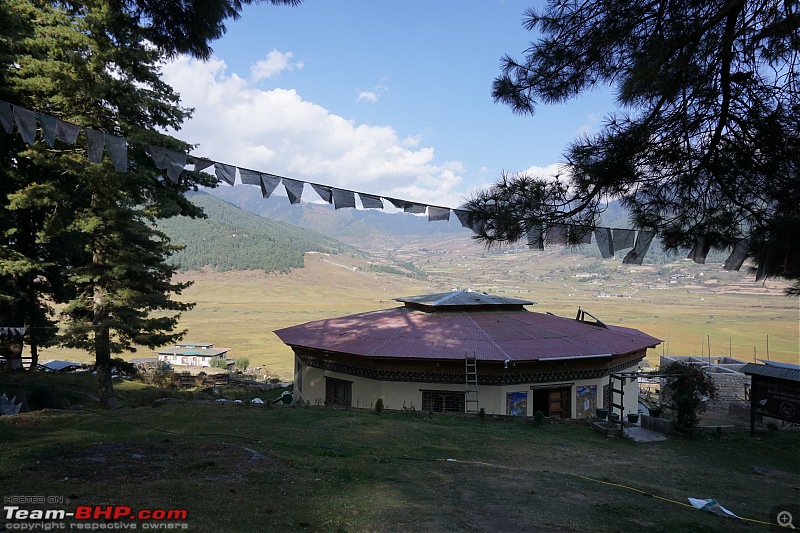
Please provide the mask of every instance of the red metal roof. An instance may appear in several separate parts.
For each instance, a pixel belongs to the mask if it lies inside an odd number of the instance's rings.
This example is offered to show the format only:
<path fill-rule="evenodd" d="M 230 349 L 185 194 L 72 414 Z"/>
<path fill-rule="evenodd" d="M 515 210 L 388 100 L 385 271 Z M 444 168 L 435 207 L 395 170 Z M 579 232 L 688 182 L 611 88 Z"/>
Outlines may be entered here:
<path fill-rule="evenodd" d="M 405 308 L 396 308 L 315 321 L 274 331 L 286 345 L 379 358 L 438 359 L 463 359 L 467 355 L 486 361 L 531 361 L 535 360 L 620 355 L 655 346 L 662 341 L 635 329 L 616 326 L 604 327 L 554 315 L 524 311 L 473 311 L 426 313 Z"/>

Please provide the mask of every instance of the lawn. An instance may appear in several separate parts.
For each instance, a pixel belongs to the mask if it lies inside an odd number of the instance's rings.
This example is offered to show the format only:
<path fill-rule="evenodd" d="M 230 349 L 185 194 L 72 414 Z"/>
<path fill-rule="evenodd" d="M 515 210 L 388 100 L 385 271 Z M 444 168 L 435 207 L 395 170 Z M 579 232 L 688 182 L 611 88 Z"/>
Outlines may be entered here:
<path fill-rule="evenodd" d="M 374 412 L 353 410 L 279 408 L 214 403 L 197 391 L 190 395 L 127 383 L 117 385 L 124 404 L 139 405 L 110 412 L 97 410 L 91 396 L 94 384 L 90 375 L 57 377 L 50 387 L 79 399 L 86 409 L 51 410 L 0 418 L 0 480 L 6 495 L 66 496 L 68 508 L 78 505 L 124 505 L 136 509 L 186 509 L 190 531 L 643 531 L 767 531 L 772 507 L 797 502 L 800 467 L 800 430 L 765 431 L 753 440 L 742 427 L 690 440 L 671 438 L 664 442 L 638 443 L 622 438 L 609 438 L 592 431 L 586 422 L 548 422 L 538 428 L 530 420 L 486 418 L 412 412 Z M 712 498 L 750 522 L 725 519 L 686 506 L 688 497 Z M 31 385 L 51 377 L 0 377 L 0 390 Z M 152 402 L 163 395 L 174 399 Z"/>

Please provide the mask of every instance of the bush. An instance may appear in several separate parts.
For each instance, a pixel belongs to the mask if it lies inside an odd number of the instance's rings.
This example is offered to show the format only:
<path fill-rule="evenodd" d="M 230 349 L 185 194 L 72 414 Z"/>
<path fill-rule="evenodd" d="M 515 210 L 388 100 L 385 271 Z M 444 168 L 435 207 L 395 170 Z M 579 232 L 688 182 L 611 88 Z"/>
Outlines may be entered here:
<path fill-rule="evenodd" d="M 379 415 L 381 414 L 384 408 L 384 406 L 382 398 L 378 398 L 375 403 L 374 406 L 374 412 Z"/>
<path fill-rule="evenodd" d="M 705 408 L 704 401 L 715 398 L 717 393 L 716 386 L 711 377 L 702 370 L 699 366 L 676 361 L 668 364 L 660 369 L 660 373 L 669 375 L 665 379 L 663 391 L 666 406 L 674 411 L 676 428 L 680 430 L 690 430 L 698 425 L 700 419 L 699 415 Z"/>
<path fill-rule="evenodd" d="M 235 367 L 240 370 L 244 371 L 248 368 L 250 363 L 249 358 L 245 357 L 235 358 Z"/>
<path fill-rule="evenodd" d="M 537 427 L 539 427 L 543 425 L 545 421 L 545 416 L 542 411 L 538 410 L 537 410 L 534 415 L 534 422 Z"/>
<path fill-rule="evenodd" d="M 227 360 L 223 357 L 215 357 L 211 359 L 211 367 L 214 368 L 218 368 L 223 369 L 227 368 Z"/>
<path fill-rule="evenodd" d="M 481 407 L 478 413 L 478 416 L 481 423 L 483 423 L 485 419 L 486 413 L 485 408 L 483 407 Z"/>

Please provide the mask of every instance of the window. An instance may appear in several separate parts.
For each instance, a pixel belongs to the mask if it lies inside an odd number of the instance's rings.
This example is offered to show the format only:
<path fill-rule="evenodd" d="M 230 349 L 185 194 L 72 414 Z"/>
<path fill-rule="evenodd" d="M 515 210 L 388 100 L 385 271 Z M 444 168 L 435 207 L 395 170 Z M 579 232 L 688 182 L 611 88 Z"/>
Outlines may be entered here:
<path fill-rule="evenodd" d="M 422 410 L 428 412 L 465 412 L 465 393 L 454 391 L 422 391 Z"/>
<path fill-rule="evenodd" d="M 327 405 L 343 407 L 352 407 L 352 382 L 334 378 L 326 377 L 326 396 L 325 401 Z"/>

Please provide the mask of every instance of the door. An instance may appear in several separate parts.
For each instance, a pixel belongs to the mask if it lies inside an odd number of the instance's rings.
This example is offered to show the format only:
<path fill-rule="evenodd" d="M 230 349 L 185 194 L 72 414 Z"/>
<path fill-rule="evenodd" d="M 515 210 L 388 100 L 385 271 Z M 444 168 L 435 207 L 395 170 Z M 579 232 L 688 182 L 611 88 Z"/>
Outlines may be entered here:
<path fill-rule="evenodd" d="M 568 413 L 565 414 L 565 395 L 563 389 L 549 390 L 548 400 L 549 406 L 548 410 L 549 412 L 549 416 L 557 418 L 563 418 L 568 417 Z"/>

